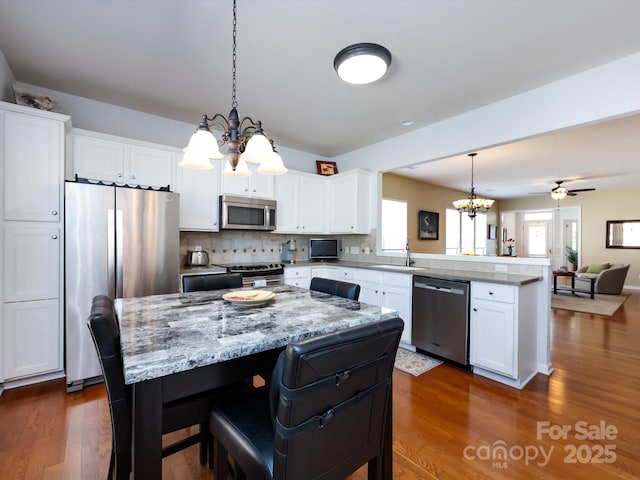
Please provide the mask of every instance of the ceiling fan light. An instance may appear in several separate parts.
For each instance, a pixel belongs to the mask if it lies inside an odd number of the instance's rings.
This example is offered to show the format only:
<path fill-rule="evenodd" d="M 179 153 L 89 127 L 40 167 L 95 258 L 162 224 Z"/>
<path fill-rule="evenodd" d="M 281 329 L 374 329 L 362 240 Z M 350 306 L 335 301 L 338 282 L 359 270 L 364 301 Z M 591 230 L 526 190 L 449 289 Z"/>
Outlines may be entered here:
<path fill-rule="evenodd" d="M 553 189 L 551 193 L 551 197 L 556 200 L 560 200 L 566 197 L 568 193 L 568 190 L 564 187 L 558 187 L 554 189 Z"/>
<path fill-rule="evenodd" d="M 366 84 L 374 82 L 383 76 L 386 72 L 391 63 L 391 53 L 384 47 L 380 45 L 371 43 L 360 43 L 346 47 L 337 54 L 334 60 L 334 68 L 341 79 L 352 84 Z"/>

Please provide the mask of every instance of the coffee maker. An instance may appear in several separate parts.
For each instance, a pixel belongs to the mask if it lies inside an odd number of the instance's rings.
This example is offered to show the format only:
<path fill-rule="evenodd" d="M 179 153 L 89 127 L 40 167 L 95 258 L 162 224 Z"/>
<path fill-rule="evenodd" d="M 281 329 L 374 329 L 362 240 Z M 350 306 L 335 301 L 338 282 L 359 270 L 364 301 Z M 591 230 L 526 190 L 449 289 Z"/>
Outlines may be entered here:
<path fill-rule="evenodd" d="M 281 245 L 281 261 L 284 263 L 288 263 L 292 264 L 295 263 L 296 239 L 292 239 Z"/>

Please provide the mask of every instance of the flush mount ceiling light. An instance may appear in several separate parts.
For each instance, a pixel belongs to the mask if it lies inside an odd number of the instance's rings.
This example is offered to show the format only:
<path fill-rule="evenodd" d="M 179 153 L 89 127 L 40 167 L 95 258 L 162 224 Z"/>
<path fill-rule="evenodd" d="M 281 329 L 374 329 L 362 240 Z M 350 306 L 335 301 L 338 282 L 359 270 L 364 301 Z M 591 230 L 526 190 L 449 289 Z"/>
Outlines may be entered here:
<path fill-rule="evenodd" d="M 391 53 L 384 47 L 380 45 L 372 43 L 358 43 L 347 47 L 341 50 L 336 56 L 334 60 L 334 68 L 341 79 L 349 83 L 356 84 L 365 84 L 374 82 L 383 76 L 386 72 L 391 63 Z"/>
<path fill-rule="evenodd" d="M 237 112 L 236 89 L 236 56 L 237 17 L 236 0 L 233 0 L 233 7 L 232 106 L 228 118 L 221 114 L 217 113 L 211 117 L 204 115 L 196 131 L 192 136 L 187 147 L 183 149 L 185 153 L 183 159 L 179 164 L 182 168 L 201 169 L 213 169 L 209 159 L 224 158 L 218 147 L 227 144 L 227 161 L 222 174 L 226 176 L 246 176 L 251 174 L 246 162 L 261 163 L 257 169 L 257 173 L 276 175 L 288 172 L 280 156 L 276 151 L 272 140 L 266 136 L 260 121 L 255 122 L 249 117 L 244 117 L 241 121 Z M 217 141 L 211 131 L 215 126 L 223 131 L 221 138 Z"/>
<path fill-rule="evenodd" d="M 486 212 L 491 208 L 495 201 L 491 199 L 478 198 L 475 193 L 474 186 L 474 158 L 478 153 L 470 153 L 471 161 L 471 185 L 470 192 L 467 198 L 459 200 L 453 202 L 454 207 L 461 212 L 467 212 L 469 217 L 473 220 L 476 216 L 477 212 Z"/>

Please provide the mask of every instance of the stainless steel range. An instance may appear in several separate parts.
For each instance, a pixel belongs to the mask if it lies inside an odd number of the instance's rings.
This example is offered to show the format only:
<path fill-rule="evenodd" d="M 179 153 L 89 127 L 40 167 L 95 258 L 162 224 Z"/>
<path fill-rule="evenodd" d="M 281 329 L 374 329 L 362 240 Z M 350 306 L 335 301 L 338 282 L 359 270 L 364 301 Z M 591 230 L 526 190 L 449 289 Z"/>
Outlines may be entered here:
<path fill-rule="evenodd" d="M 241 273 L 243 277 L 243 286 L 248 287 L 258 287 L 276 285 L 280 285 L 284 283 L 284 265 L 279 263 L 274 264 L 249 264 L 227 265 L 222 265 L 227 268 L 227 273 Z"/>

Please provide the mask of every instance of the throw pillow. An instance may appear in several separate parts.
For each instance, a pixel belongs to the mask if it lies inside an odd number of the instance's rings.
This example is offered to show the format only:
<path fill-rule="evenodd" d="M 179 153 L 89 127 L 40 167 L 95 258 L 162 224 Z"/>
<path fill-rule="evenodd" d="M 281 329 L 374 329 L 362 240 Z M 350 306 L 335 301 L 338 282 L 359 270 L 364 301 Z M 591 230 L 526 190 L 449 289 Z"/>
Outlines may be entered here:
<path fill-rule="evenodd" d="M 604 263 L 600 264 L 590 264 L 586 272 L 587 273 L 593 273 L 598 274 L 607 269 L 610 268 L 610 263 Z"/>

